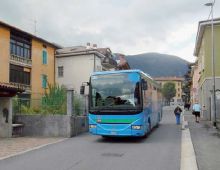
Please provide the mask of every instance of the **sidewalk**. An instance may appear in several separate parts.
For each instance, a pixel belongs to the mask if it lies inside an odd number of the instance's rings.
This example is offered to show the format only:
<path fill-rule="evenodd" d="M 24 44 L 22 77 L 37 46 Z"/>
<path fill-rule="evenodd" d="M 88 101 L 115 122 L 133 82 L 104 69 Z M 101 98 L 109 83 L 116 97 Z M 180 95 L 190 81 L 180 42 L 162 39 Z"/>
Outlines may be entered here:
<path fill-rule="evenodd" d="M 66 138 L 50 138 L 32 137 L 17 137 L 15 138 L 0 138 L 0 160 L 22 153 L 38 148 L 54 143 L 56 143 L 65 139 Z"/>
<path fill-rule="evenodd" d="M 189 111 L 185 111 L 184 116 L 185 120 L 188 121 L 188 125 L 190 130 L 192 142 L 194 147 L 197 162 L 199 170 L 215 170 L 220 169 L 220 130 L 214 129 L 212 126 L 210 121 L 201 120 L 200 123 L 196 123 L 195 120 L 194 115 Z"/>

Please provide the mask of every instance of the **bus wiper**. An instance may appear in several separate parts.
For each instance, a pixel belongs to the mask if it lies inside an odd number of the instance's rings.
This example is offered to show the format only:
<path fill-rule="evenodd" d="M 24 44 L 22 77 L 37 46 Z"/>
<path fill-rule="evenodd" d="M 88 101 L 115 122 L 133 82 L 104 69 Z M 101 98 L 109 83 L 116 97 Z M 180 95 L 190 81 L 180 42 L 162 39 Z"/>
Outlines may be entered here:
<path fill-rule="evenodd" d="M 101 109 L 99 109 L 101 108 L 97 109 L 96 113 L 97 111 L 97 114 L 99 114 L 101 113 Z"/>

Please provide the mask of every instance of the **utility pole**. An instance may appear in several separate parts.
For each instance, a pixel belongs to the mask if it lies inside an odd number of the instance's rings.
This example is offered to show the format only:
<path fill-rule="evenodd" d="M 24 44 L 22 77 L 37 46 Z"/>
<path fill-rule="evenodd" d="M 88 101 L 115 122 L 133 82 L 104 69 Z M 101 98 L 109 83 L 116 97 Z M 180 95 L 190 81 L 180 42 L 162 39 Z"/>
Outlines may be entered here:
<path fill-rule="evenodd" d="M 213 98 L 213 110 L 214 118 L 213 125 L 215 128 L 217 124 L 216 123 L 216 89 L 215 84 L 216 86 L 215 77 L 215 51 L 214 30 L 213 12 L 214 8 L 213 9 L 215 2 L 215 0 L 213 2 L 207 3 L 204 5 L 212 7 L 211 8 L 211 38 L 212 42 L 211 40 L 212 44 L 211 42 L 212 46 L 212 82 L 213 90 L 212 88 Z"/>

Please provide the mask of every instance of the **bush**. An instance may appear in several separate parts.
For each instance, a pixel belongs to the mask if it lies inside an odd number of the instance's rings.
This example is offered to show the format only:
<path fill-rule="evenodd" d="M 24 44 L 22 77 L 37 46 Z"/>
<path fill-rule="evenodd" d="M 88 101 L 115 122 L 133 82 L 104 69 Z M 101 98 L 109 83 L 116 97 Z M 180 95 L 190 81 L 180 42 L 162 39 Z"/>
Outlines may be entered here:
<path fill-rule="evenodd" d="M 54 114 L 65 115 L 67 112 L 67 103 L 66 99 L 67 97 L 65 88 L 63 86 L 55 85 L 50 85 L 49 83 L 48 88 L 48 94 L 46 91 L 45 94 L 42 98 L 38 99 L 20 99 L 16 97 L 13 100 L 13 111 L 14 113 L 31 114 L 41 114 L 45 115 L 50 114 Z M 74 95 L 74 99 L 73 104 L 75 115 L 82 115 L 85 101 L 83 100 L 82 96 L 76 95 Z"/>
<path fill-rule="evenodd" d="M 66 114 L 66 92 L 63 86 L 59 87 L 61 86 L 54 84 L 56 85 L 50 85 L 50 84 L 48 85 L 49 89 L 49 93 L 45 93 L 45 95 L 46 96 L 42 97 L 42 107 L 44 111 L 43 113 L 45 114 L 49 113 L 56 114 Z"/>

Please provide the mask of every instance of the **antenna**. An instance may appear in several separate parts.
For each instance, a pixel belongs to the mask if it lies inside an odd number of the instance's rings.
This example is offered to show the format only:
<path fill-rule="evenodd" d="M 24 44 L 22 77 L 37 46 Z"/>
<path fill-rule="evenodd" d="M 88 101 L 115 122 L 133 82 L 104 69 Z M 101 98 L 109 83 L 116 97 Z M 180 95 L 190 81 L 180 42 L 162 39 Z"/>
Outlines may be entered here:
<path fill-rule="evenodd" d="M 38 20 L 34 19 L 34 33 L 36 36 L 37 32 L 37 21 Z"/>
<path fill-rule="evenodd" d="M 27 19 L 31 22 L 33 23 L 30 25 L 34 24 L 34 35 L 38 34 L 37 33 L 37 19 L 36 18 L 34 19 Z M 33 28 L 32 27 L 32 29 L 33 29 Z"/>

